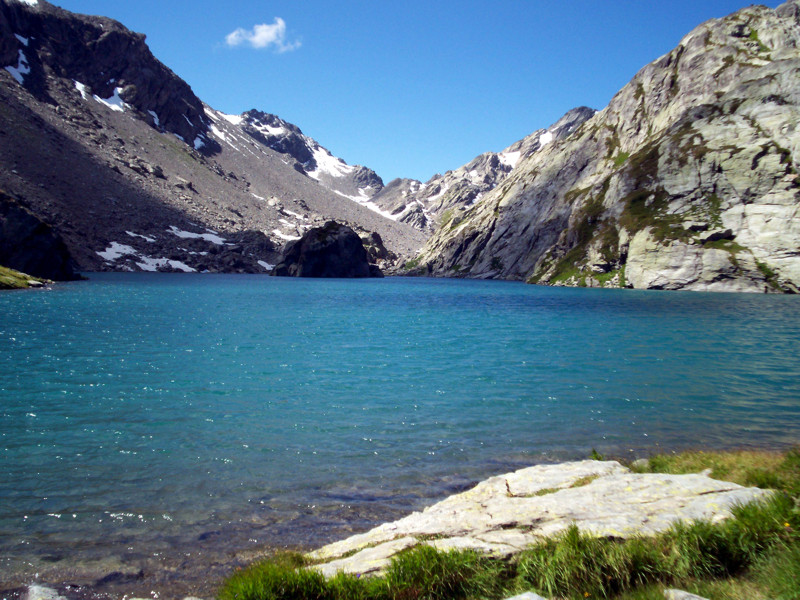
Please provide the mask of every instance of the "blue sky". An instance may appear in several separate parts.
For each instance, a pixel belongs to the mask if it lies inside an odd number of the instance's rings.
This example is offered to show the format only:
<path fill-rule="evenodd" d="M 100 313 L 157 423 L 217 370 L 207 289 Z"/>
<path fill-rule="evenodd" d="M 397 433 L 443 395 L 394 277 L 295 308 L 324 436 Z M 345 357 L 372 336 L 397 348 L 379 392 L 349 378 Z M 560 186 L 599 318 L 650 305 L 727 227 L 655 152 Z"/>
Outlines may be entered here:
<path fill-rule="evenodd" d="M 295 125 L 349 163 L 369 166 L 387 182 L 398 176 L 427 180 L 435 173 L 457 168 L 484 151 L 498 151 L 539 128 L 546 127 L 571 108 L 584 104 L 600 110 L 642 66 L 675 47 L 686 32 L 709 18 L 721 17 L 747 5 L 746 0 L 672 0 L 665 2 L 594 0 L 499 0 L 495 2 L 435 0 L 395 2 L 347 0 L 337 2 L 313 0 L 246 0 L 227 2 L 204 0 L 139 0 L 135 2 L 99 0 L 54 0 L 55 4 L 73 12 L 106 15 L 145 35 L 154 55 L 188 82 L 200 98 L 218 110 L 235 114 L 253 108 L 276 114 Z"/>

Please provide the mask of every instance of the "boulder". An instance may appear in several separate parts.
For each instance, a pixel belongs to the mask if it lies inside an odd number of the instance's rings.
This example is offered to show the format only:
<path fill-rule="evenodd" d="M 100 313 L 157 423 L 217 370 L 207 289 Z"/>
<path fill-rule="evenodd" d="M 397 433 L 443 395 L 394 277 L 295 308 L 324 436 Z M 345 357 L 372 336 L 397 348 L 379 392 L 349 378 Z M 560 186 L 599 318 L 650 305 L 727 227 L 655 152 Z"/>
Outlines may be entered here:
<path fill-rule="evenodd" d="M 71 257 L 63 240 L 52 228 L 5 193 L 0 190 L 0 265 L 37 277 L 60 281 L 75 280 L 80 278 L 73 270 Z"/>
<path fill-rule="evenodd" d="M 360 238 L 351 228 L 331 220 L 322 227 L 309 229 L 300 239 L 287 244 L 281 262 L 273 269 L 272 274 L 278 276 L 312 277 L 323 278 L 353 278 L 382 277 L 379 269 L 368 262 L 367 252 Z"/>

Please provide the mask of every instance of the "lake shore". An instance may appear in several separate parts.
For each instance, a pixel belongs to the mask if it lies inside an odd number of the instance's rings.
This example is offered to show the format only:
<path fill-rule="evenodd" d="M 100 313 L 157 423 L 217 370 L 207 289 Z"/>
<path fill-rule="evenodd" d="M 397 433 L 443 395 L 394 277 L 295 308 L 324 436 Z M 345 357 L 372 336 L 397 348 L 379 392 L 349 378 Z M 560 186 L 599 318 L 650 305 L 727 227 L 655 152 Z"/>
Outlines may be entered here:
<path fill-rule="evenodd" d="M 329 561 L 330 572 L 341 569 L 353 572 L 370 572 L 359 561 L 359 549 L 379 547 L 379 537 L 386 533 L 396 548 L 407 547 L 412 528 L 416 541 L 422 539 L 441 549 L 476 547 L 465 542 L 470 536 L 448 535 L 440 528 L 434 531 L 429 527 L 442 525 L 464 529 L 481 530 L 480 549 L 496 556 L 508 555 L 508 540 L 526 544 L 552 534 L 580 515 L 575 511 L 600 507 L 601 520 L 594 519 L 587 529 L 599 535 L 618 535 L 620 523 L 632 523 L 622 510 L 615 511 L 603 510 L 597 501 L 599 488 L 613 504 L 615 494 L 629 487 L 631 474 L 617 462 L 583 461 L 574 463 L 543 465 L 489 478 L 467 491 L 450 496 L 422 511 L 316 550 L 308 555 L 317 561 L 347 555 L 351 565 Z M 271 554 L 269 548 L 256 551 L 242 551 L 229 556 L 227 561 L 207 562 L 186 560 L 151 566 L 145 569 L 138 565 L 95 565 L 96 569 L 42 573 L 36 583 L 50 587 L 69 600 L 138 597 L 166 599 L 190 597 L 212 598 L 221 581 L 237 569 Z M 686 478 L 699 493 L 698 498 L 712 501 L 716 492 L 733 493 L 723 503 L 758 497 L 758 493 L 747 492 L 745 487 L 721 485 L 707 473 Z M 673 504 L 659 504 L 650 498 L 654 511 L 635 518 L 656 532 L 659 517 L 665 522 L 679 517 Z M 525 523 L 525 514 L 534 515 L 536 511 L 551 511 L 560 505 L 563 513 L 536 535 Z M 716 465 L 709 467 L 706 459 L 680 469 L 692 471 L 716 470 L 715 476 L 728 472 L 734 480 L 743 476 L 734 468 L 735 459 L 726 459 L 727 465 L 715 458 Z M 726 511 L 718 505 L 709 513 L 708 503 L 693 506 L 694 513 L 684 513 L 684 518 L 701 517 L 716 519 Z M 4 589 L 1 596 L 10 600 L 24 597 L 26 587 L 21 585 Z M 738 455 L 758 456 L 757 461 L 765 464 L 766 458 L 782 456 L 779 452 L 746 452 Z M 488 518 L 498 526 L 495 530 L 505 536 L 504 540 L 495 538 L 493 543 L 485 527 Z M 675 488 L 670 478 L 658 477 L 656 487 Z M 670 496 L 685 504 L 686 496 L 660 492 L 663 500 Z M 491 502 L 506 504 L 506 514 L 497 512 Z M 607 485 L 608 478 L 617 479 L 617 491 Z M 737 453 L 711 453 L 706 456 L 736 456 Z M 297 551 L 308 551 L 314 548 L 291 548 Z M 442 516 L 449 513 L 454 516 L 448 520 Z M 564 500 L 571 495 L 573 504 Z"/>

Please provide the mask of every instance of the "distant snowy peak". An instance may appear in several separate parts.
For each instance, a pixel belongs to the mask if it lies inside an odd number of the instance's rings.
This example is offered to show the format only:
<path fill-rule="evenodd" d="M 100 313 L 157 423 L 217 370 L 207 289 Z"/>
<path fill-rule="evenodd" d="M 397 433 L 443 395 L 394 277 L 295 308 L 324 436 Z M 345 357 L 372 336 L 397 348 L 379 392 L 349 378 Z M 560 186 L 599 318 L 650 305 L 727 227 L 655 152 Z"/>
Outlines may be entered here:
<path fill-rule="evenodd" d="M 340 195 L 364 205 L 373 210 L 386 216 L 384 212 L 367 202 L 374 195 L 383 188 L 383 180 L 373 171 L 365 167 L 349 165 L 342 159 L 337 157 L 311 137 L 304 134 L 299 127 L 286 121 L 275 115 L 252 109 L 238 116 L 223 115 L 228 122 L 237 126 L 245 133 L 258 142 L 276 151 L 291 157 L 295 162 L 295 169 L 318 181 L 322 185 Z"/>
<path fill-rule="evenodd" d="M 435 175 L 425 184 L 414 180 L 400 179 L 391 182 L 372 199 L 378 206 L 394 215 L 396 219 L 410 224 L 423 230 L 431 231 L 460 217 L 463 212 L 480 201 L 486 193 L 492 190 L 512 172 L 520 162 L 535 154 L 547 146 L 570 135 L 578 126 L 596 113 L 593 109 L 581 107 L 571 110 L 548 128 L 538 130 L 498 153 L 488 152 L 480 155 L 465 165 L 454 170 Z"/>

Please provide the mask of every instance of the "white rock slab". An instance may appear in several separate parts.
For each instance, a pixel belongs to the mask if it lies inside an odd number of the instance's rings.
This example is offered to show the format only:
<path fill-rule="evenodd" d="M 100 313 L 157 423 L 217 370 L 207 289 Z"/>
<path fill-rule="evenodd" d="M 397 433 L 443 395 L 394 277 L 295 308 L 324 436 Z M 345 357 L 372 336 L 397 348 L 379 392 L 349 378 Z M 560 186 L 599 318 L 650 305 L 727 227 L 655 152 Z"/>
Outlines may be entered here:
<path fill-rule="evenodd" d="M 652 535 L 665 530 L 678 521 L 708 520 L 714 522 L 731 517 L 731 507 L 767 497 L 771 492 L 712 479 L 706 473 L 685 475 L 635 474 L 615 461 L 587 461 L 535 466 L 485 480 L 470 490 L 449 497 L 421 511 L 311 552 L 307 557 L 320 563 L 314 567 L 329 576 L 339 571 L 364 574 L 381 572 L 388 565 L 393 555 L 411 546 L 424 543 L 440 549 L 472 549 L 492 556 L 503 557 L 517 553 L 541 539 L 557 534 L 573 524 L 583 531 L 596 536 L 626 538 L 637 535 Z"/>

